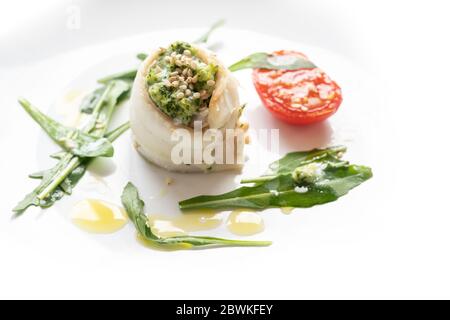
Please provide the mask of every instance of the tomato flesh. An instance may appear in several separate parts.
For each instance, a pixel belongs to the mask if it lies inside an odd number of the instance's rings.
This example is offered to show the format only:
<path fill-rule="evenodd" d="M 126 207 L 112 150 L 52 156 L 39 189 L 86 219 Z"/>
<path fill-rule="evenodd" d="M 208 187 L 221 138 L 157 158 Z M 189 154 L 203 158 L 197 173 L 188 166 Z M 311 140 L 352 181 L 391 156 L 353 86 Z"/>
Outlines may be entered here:
<path fill-rule="evenodd" d="M 342 101 L 342 95 L 341 88 L 325 72 L 318 68 L 313 69 L 279 70 L 257 69 L 253 70 L 253 82 L 258 93 L 264 105 L 273 115 L 282 120 L 291 124 L 304 125 L 322 121 L 334 114 L 338 109 Z M 306 58 L 302 53 L 291 51 L 278 51 L 273 54 L 280 57 L 296 55 Z"/>

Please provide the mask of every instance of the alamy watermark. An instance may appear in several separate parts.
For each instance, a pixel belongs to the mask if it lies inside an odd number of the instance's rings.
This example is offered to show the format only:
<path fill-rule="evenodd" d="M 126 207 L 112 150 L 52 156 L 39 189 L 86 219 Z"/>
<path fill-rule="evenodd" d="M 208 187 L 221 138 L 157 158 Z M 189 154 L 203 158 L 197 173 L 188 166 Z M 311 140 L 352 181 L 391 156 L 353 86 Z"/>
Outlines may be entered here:
<path fill-rule="evenodd" d="M 76 5 L 71 5 L 66 8 L 66 16 L 67 14 L 66 23 L 66 27 L 70 30 L 77 30 L 81 29 L 81 10 L 80 6 Z"/>
<path fill-rule="evenodd" d="M 173 131 L 171 137 L 171 141 L 175 143 L 171 151 L 171 159 L 173 163 L 177 165 L 186 164 L 194 164 L 198 165 L 202 164 L 211 165 L 215 164 L 240 165 L 244 164 L 245 160 L 243 150 L 250 137 L 260 144 L 272 152 L 278 153 L 279 147 L 279 129 L 260 129 L 256 131 L 251 129 L 245 130 L 240 128 L 234 129 L 202 129 L 202 121 L 195 121 L 193 130 L 179 128 Z"/>

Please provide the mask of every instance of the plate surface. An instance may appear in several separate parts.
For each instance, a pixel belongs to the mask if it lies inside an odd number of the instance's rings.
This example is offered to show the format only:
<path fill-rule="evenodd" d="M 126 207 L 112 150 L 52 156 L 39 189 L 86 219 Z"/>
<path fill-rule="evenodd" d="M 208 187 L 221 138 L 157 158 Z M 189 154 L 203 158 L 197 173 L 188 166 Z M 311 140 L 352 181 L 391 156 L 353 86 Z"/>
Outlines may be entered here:
<path fill-rule="evenodd" d="M 319 272 L 339 254 L 332 249 L 341 246 L 355 246 L 382 225 L 374 217 L 373 195 L 383 193 L 377 179 L 386 173 L 381 152 L 376 143 L 376 135 L 381 129 L 382 112 L 379 107 L 381 96 L 368 101 L 376 85 L 369 75 L 342 57 L 321 49 L 246 31 L 222 29 L 214 36 L 211 47 L 227 66 L 252 52 L 290 49 L 302 51 L 326 71 L 343 89 L 344 102 L 337 114 L 326 122 L 305 127 L 290 126 L 273 118 L 261 104 L 252 85 L 249 71 L 235 72 L 240 83 L 241 103 L 248 103 L 244 115 L 252 129 L 279 129 L 280 147 L 278 151 L 268 150 L 265 141 L 254 136 L 246 149 L 247 159 L 243 173 L 229 172 L 209 174 L 177 174 L 165 171 L 143 160 L 133 148 L 129 132 L 115 143 L 116 154 L 113 159 L 98 159 L 72 195 L 43 213 L 32 209 L 22 218 L 9 225 L 8 236 L 22 246 L 38 261 L 45 259 L 57 261 L 59 267 L 67 265 L 72 277 L 88 288 L 97 280 L 102 292 L 112 287 L 111 296 L 121 296 L 118 288 L 129 288 L 129 272 L 137 272 L 144 283 L 150 284 L 154 291 L 143 294 L 146 298 L 188 297 L 177 291 L 193 290 L 189 298 L 224 297 L 265 297 L 258 292 L 270 280 L 273 290 L 278 289 L 276 298 L 289 297 L 293 293 L 284 287 L 290 282 L 300 285 L 310 271 Z M 69 216 L 70 208 L 75 202 L 88 198 L 97 198 L 120 204 L 120 194 L 127 181 L 131 181 L 139 187 L 149 213 L 180 215 L 177 205 L 177 201 L 200 194 L 213 194 L 233 189 L 242 176 L 255 176 L 265 171 L 267 164 L 288 152 L 340 144 L 348 146 L 347 158 L 353 162 L 372 166 L 375 177 L 336 202 L 308 209 L 296 209 L 289 216 L 276 209 L 265 210 L 262 214 L 266 227 L 265 231 L 248 239 L 272 240 L 275 244 L 268 248 L 231 248 L 193 251 L 165 252 L 150 250 L 137 243 L 133 227 L 129 226 L 112 235 L 94 235 L 84 233 L 71 224 Z M 189 41 L 199 34 L 200 30 L 184 29 L 150 33 L 82 49 L 44 62 L 40 69 L 51 68 L 55 70 L 43 77 L 41 85 L 33 84 L 34 90 L 24 89 L 30 99 L 43 109 L 52 96 L 55 102 L 49 113 L 68 123 L 75 122 L 77 104 L 84 94 L 95 87 L 95 80 L 105 75 L 139 65 L 134 54 L 181 39 Z M 24 132 L 21 141 L 30 145 L 36 143 L 37 160 L 34 169 L 50 166 L 53 162 L 47 156 L 57 148 L 21 113 Z M 11 144 L 11 148 L 27 158 L 20 163 L 22 181 L 28 171 L 33 171 L 32 150 L 19 150 Z M 65 88 L 42 89 L 47 76 L 53 81 L 59 77 Z M 16 198 L 33 187 L 33 182 L 25 184 L 19 182 L 13 187 Z M 117 125 L 127 120 L 128 106 L 123 104 L 113 122 Z M 221 227 L 202 234 L 232 238 L 223 223 Z M 218 289 L 210 296 L 205 295 L 205 290 L 217 285 Z M 300 275 L 298 267 L 311 259 L 317 262 L 303 267 Z M 167 186 L 165 180 L 169 177 L 173 179 L 173 185 Z M 57 276 L 64 276 L 64 272 L 58 269 Z M 7 200 L 13 205 L 19 198 Z M 27 235 L 18 232 L 19 228 L 26 230 Z M 136 296 L 142 297 L 143 292 L 136 292 Z M 332 274 L 323 274 L 327 279 Z"/>

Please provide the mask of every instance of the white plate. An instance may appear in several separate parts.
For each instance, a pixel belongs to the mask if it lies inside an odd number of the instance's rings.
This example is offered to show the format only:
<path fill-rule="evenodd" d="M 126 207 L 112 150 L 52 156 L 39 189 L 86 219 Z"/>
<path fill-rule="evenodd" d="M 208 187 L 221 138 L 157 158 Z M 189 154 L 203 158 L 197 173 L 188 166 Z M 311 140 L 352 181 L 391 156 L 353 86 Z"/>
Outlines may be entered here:
<path fill-rule="evenodd" d="M 37 210 L 31 210 L 20 219 L 11 224 L 10 233 L 21 245 L 30 247 L 31 255 L 37 259 L 54 259 L 61 265 L 79 266 L 80 273 L 68 275 L 81 281 L 97 279 L 103 288 L 128 287 L 126 278 L 135 267 L 143 279 L 147 279 L 152 292 L 136 292 L 136 296 L 159 297 L 187 297 L 176 290 L 193 289 L 191 298 L 208 296 L 200 288 L 207 289 L 213 281 L 221 285 L 211 297 L 223 296 L 219 291 L 229 297 L 244 297 L 251 292 L 258 297 L 259 288 L 264 286 L 263 275 L 274 271 L 283 282 L 295 276 L 297 266 L 307 257 L 321 259 L 326 263 L 332 263 L 333 247 L 342 244 L 353 245 L 368 235 L 364 231 L 366 226 L 375 222 L 367 204 L 374 192 L 382 192 L 376 186 L 383 160 L 374 143 L 377 131 L 381 128 L 381 115 L 377 110 L 380 97 L 368 99 L 376 87 L 370 76 L 344 58 L 321 49 L 245 31 L 222 29 L 213 37 L 219 41 L 212 44 L 220 59 L 228 65 L 253 52 L 289 49 L 302 51 L 339 83 L 343 89 L 344 101 L 338 113 L 326 122 L 306 127 L 289 126 L 273 118 L 261 104 L 252 85 L 249 71 L 235 72 L 241 84 L 241 101 L 249 104 L 244 114 L 253 129 L 279 129 L 281 141 L 279 155 L 269 151 L 254 139 L 247 149 L 248 160 L 242 174 L 231 172 L 208 174 L 175 174 L 156 167 L 143 160 L 132 147 L 129 132 L 115 143 L 116 154 L 113 159 L 99 160 L 103 163 L 86 175 L 71 197 L 66 198 L 51 209 L 38 214 L 39 220 L 35 219 Z M 173 252 L 169 253 L 150 250 L 136 242 L 134 228 L 130 226 L 113 235 L 95 235 L 83 233 L 70 223 L 69 208 L 77 201 L 87 198 L 97 198 L 120 204 L 120 194 L 126 182 L 131 181 L 137 185 L 147 205 L 147 212 L 180 215 L 176 202 L 192 196 L 225 192 L 236 187 L 241 176 L 255 176 L 265 171 L 268 163 L 290 151 L 303 150 L 337 144 L 348 146 L 347 158 L 353 162 L 373 166 L 375 177 L 336 202 L 308 209 L 297 209 L 290 215 L 283 215 L 278 208 L 262 212 L 266 227 L 266 231 L 247 239 L 273 240 L 274 245 L 268 248 L 234 248 Z M 139 65 L 135 54 L 157 46 L 164 46 L 174 40 L 191 40 L 201 31 L 185 29 L 151 33 L 83 49 L 47 62 L 45 65 L 63 69 L 62 79 L 74 78 L 63 91 L 49 92 L 44 101 L 56 100 L 51 112 L 64 121 L 75 106 L 76 98 L 95 87 L 95 80 L 105 75 Z M 34 169 L 49 167 L 53 162 L 47 155 L 58 149 L 40 132 L 37 147 L 37 166 L 33 166 L 33 158 L 23 165 L 22 179 Z M 224 225 L 220 228 L 202 233 L 214 236 L 233 238 Z M 114 120 L 115 125 L 127 120 L 127 105 L 123 105 Z M 324 246 L 328 248 L 321 254 L 329 254 L 328 258 L 315 256 L 315 249 Z M 27 188 L 16 191 L 11 203 L 18 201 Z M 166 187 L 165 180 L 169 176 L 176 182 Z M 28 235 L 19 236 L 18 229 L 27 230 Z M 92 274 L 103 270 L 104 274 L 97 278 Z M 110 296 L 122 296 L 120 292 L 113 290 Z M 39 244 L 28 244 L 36 236 Z M 280 282 L 278 286 L 280 290 L 288 284 Z M 279 292 L 277 298 L 284 297 L 283 292 Z M 45 78 L 37 88 L 45 85 Z M 29 100 L 34 101 L 33 95 L 28 95 Z M 291 275 L 282 275 L 284 269 Z M 269 281 L 276 281 L 276 275 Z M 65 274 L 59 269 L 58 275 Z"/>

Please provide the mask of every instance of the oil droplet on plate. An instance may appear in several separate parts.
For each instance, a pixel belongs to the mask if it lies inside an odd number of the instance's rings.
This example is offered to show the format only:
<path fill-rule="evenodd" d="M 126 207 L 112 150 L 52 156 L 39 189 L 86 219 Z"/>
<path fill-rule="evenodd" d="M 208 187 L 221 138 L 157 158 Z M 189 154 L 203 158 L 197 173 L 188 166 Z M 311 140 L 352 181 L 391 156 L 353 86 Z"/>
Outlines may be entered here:
<path fill-rule="evenodd" d="M 92 233 L 106 234 L 115 232 L 124 227 L 127 223 L 128 219 L 124 209 L 113 204 L 99 200 L 87 199 L 89 200 L 84 200 L 76 204 L 72 209 L 71 219 L 76 226 L 85 231 Z"/>
<path fill-rule="evenodd" d="M 282 213 L 288 215 L 292 213 L 295 208 L 293 207 L 283 207 L 281 208 L 280 208 Z"/>
<path fill-rule="evenodd" d="M 64 98 L 64 102 L 71 103 L 80 98 L 85 92 L 82 90 L 76 90 L 74 89 L 69 91 L 64 95 L 63 100 Z"/>
<path fill-rule="evenodd" d="M 149 216 L 149 221 L 153 232 L 160 237 L 170 237 L 184 235 L 188 234 L 190 232 L 201 231 L 214 229 L 218 227 L 222 224 L 223 219 L 223 215 L 212 210 L 201 210 L 203 211 L 188 212 L 174 216 L 153 214 Z"/>
<path fill-rule="evenodd" d="M 228 219 L 227 224 L 228 230 L 234 234 L 242 236 L 248 236 L 260 233 L 265 229 L 264 222 L 262 218 L 258 213 L 251 211 L 234 210 L 230 215 Z"/>

